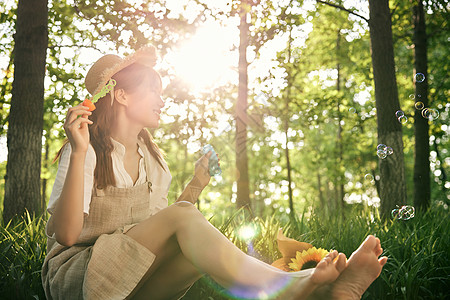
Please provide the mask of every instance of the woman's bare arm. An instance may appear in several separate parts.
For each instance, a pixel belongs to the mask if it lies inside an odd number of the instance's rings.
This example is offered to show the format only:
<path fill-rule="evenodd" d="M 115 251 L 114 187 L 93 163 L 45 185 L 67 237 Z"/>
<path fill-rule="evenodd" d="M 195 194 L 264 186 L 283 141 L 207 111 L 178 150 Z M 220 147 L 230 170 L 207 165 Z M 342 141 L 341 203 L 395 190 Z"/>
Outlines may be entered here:
<path fill-rule="evenodd" d="M 53 219 L 56 239 L 58 243 L 67 246 L 72 246 L 76 241 L 81 232 L 84 221 L 84 214 L 83 210 L 84 200 L 84 166 L 86 154 L 80 153 L 71 153 L 70 160 L 63 188 L 54 210 Z"/>
<path fill-rule="evenodd" d="M 196 162 L 195 167 L 195 174 L 191 181 L 188 184 L 180 196 L 175 202 L 182 201 L 187 201 L 195 204 L 199 196 L 202 191 L 208 184 L 211 178 L 209 174 L 208 161 L 212 153 L 208 151 L 208 153 L 204 155 Z"/>
<path fill-rule="evenodd" d="M 64 184 L 60 197 L 57 202 L 53 216 L 54 227 L 56 240 L 61 244 L 67 246 L 72 246 L 78 238 L 82 230 L 84 219 L 83 209 L 84 203 L 84 168 L 86 156 L 89 145 L 89 136 L 88 125 L 94 123 L 87 117 L 92 114 L 84 105 L 80 104 L 69 109 L 64 126 L 64 129 L 70 142 L 72 150 L 70 157 L 69 165 Z"/>

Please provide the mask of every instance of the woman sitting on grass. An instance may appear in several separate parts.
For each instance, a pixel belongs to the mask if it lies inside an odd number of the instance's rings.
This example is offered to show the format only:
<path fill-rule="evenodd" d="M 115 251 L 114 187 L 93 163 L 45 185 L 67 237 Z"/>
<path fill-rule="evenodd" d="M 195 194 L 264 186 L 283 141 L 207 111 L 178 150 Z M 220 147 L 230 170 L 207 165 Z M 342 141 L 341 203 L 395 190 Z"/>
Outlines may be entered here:
<path fill-rule="evenodd" d="M 86 87 L 92 95 L 102 94 L 93 112 L 81 104 L 69 109 L 64 126 L 68 140 L 58 154 L 60 161 L 57 175 L 48 207 L 51 216 L 46 227 L 47 253 L 42 270 L 43 285 L 47 299 L 180 299 L 195 281 L 206 273 L 232 294 L 242 298 L 304 299 L 317 298 L 359 299 L 372 282 L 378 277 L 387 258 L 378 258 L 382 252 L 379 239 L 369 235 L 347 262 L 345 255 L 336 251 L 329 253 L 315 268 L 296 272 L 285 272 L 245 254 L 209 223 L 194 205 L 200 193 L 209 184 L 208 160 L 212 152 L 201 157 L 195 164 L 195 174 L 181 195 L 173 205 L 168 206 L 167 197 L 171 176 L 166 163 L 146 128 L 157 128 L 164 103 L 161 97 L 162 85 L 160 75 L 153 69 L 156 59 L 155 47 L 145 47 L 124 59 L 114 55 L 103 56 L 91 68 L 85 78 Z"/>

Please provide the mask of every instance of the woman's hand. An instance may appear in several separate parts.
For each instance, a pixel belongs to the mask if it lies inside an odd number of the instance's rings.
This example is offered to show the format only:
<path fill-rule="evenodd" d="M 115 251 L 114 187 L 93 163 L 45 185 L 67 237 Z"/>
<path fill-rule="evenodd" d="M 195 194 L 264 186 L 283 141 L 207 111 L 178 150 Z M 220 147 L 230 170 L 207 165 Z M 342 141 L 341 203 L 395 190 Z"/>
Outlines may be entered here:
<path fill-rule="evenodd" d="M 208 166 L 210 155 L 211 157 L 212 153 L 211 151 L 201 157 L 200 158 L 195 164 L 195 166 L 194 177 L 198 180 L 196 180 L 200 186 L 198 187 L 202 189 L 207 186 L 209 182 L 211 177 L 209 173 L 209 166 Z"/>
<path fill-rule="evenodd" d="M 88 125 L 94 123 L 87 117 L 93 113 L 90 112 L 88 107 L 84 106 L 80 102 L 80 104 L 74 107 L 69 108 L 64 125 L 64 129 L 71 145 L 72 149 L 72 153 L 86 153 L 89 145 L 89 134 Z"/>
<path fill-rule="evenodd" d="M 196 162 L 195 167 L 195 173 L 194 177 L 196 177 L 202 188 L 202 189 L 207 186 L 209 182 L 211 177 L 209 173 L 209 159 L 212 154 L 212 152 L 210 151 L 204 155 Z M 219 161 L 221 161 L 220 160 L 217 154 L 216 154 Z"/>

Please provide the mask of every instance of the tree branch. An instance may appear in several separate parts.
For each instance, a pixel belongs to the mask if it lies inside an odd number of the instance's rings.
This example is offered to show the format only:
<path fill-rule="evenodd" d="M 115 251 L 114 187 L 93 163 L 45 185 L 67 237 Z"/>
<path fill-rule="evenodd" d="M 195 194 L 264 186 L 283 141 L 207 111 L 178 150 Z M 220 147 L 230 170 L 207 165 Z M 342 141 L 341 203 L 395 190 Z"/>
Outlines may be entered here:
<path fill-rule="evenodd" d="M 48 47 L 49 49 L 62 48 L 91 48 L 97 50 L 98 50 L 98 47 L 91 45 L 79 45 L 75 44 L 71 45 L 50 45 L 49 43 Z"/>
<path fill-rule="evenodd" d="M 365 18 L 365 17 L 358 14 L 350 10 L 345 8 L 342 6 L 335 4 L 320 0 L 317 0 L 318 3 L 320 3 L 328 5 L 345 11 L 356 16 L 361 18 L 367 22 L 368 23 L 369 23 L 369 19 Z"/>

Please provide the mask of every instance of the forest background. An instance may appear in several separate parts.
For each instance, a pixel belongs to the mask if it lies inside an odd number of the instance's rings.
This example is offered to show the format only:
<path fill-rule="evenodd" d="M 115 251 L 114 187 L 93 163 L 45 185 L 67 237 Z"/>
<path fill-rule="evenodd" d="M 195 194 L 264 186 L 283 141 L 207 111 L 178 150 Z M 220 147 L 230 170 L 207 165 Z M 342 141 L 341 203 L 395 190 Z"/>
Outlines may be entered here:
<path fill-rule="evenodd" d="M 396 206 L 409 205 L 416 207 L 416 215 L 433 208 L 448 214 L 450 180 L 446 177 L 450 170 L 448 58 L 449 54 L 448 1 L 379 1 L 390 5 L 387 16 L 392 22 L 393 78 L 389 68 L 377 72 L 373 55 L 375 38 L 369 24 L 377 19 L 370 11 L 371 1 L 223 1 L 132 1 L 52 1 L 48 3 L 47 33 L 41 89 L 34 93 L 32 83 L 28 92 L 38 98 L 24 96 L 22 101 L 17 97 L 24 90 L 17 87 L 14 97 L 15 65 L 18 57 L 16 24 L 18 0 L 0 2 L 1 23 L 0 52 L 0 118 L 1 164 L 0 203 L 3 227 L 15 214 L 22 215 L 25 209 L 47 219 L 45 211 L 58 165 L 52 162 L 65 137 L 62 125 L 68 108 L 77 104 L 87 96 L 83 80 L 89 66 L 104 53 L 117 52 L 123 55 L 150 43 L 157 47 L 161 58 L 157 68 L 163 77 L 165 105 L 161 127 L 151 132 L 164 152 L 173 177 L 168 203 L 175 201 L 191 177 L 202 146 L 211 143 L 221 157 L 222 178 L 214 178 L 198 199 L 198 207 L 207 218 L 226 220 L 241 207 L 247 207 L 253 217 L 275 216 L 282 223 L 300 217 L 308 219 L 318 215 L 325 219 L 350 216 L 350 211 L 370 212 L 371 218 L 377 218 L 379 211 L 385 221 Z M 376 94 L 385 87 L 377 86 L 376 78 L 388 78 L 396 92 L 382 99 Z M 208 35 L 204 40 L 195 40 L 196 34 L 213 24 L 233 29 Z M 230 65 L 219 74 L 210 73 L 202 66 L 225 61 Z M 393 147 L 394 154 L 383 159 L 377 156 L 377 146 L 381 142 Z M 226 50 L 220 55 L 210 54 L 208 44 L 221 43 Z M 11 130 L 14 104 L 20 108 L 16 118 L 19 130 Z M 40 167 L 29 171 L 27 162 L 15 154 L 26 156 Z M 30 111 L 41 119 L 29 126 L 27 115 Z M 39 159 L 31 159 L 18 148 L 37 153 Z M 429 115 L 416 105 L 419 101 L 436 114 Z M 400 142 L 387 135 L 386 131 L 400 133 Z M 198 86 L 202 72 L 212 79 Z M 426 79 L 418 82 L 415 76 L 420 71 Z M 376 52 L 390 56 L 388 47 Z M 395 114 L 400 110 L 405 114 L 403 119 Z M 8 188 L 5 178 L 14 178 Z M 417 52 L 425 46 L 425 56 Z M 31 145 L 37 136 L 38 147 Z"/>

